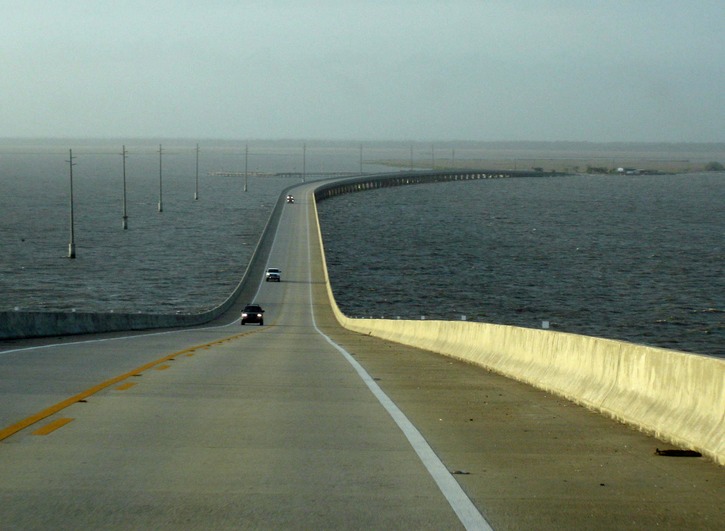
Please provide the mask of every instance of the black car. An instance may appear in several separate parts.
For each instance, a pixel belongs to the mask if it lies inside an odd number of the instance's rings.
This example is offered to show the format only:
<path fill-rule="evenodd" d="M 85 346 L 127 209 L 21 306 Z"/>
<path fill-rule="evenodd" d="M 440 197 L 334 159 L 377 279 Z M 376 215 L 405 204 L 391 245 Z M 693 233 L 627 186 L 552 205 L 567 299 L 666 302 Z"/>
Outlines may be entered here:
<path fill-rule="evenodd" d="M 286 202 L 289 203 L 294 203 L 295 201 L 294 197 L 291 195 L 287 195 L 286 198 Z"/>
<path fill-rule="evenodd" d="M 264 311 L 259 305 L 253 304 L 245 306 L 241 314 L 241 325 L 245 325 L 247 323 L 259 323 L 260 326 L 264 324 L 263 313 L 264 315 Z"/>

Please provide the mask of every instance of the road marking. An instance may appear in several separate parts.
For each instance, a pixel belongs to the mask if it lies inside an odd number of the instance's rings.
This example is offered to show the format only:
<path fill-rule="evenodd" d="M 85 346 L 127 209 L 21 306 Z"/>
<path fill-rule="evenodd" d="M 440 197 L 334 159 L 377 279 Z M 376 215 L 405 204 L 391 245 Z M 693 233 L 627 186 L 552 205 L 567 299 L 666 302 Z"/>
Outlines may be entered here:
<path fill-rule="evenodd" d="M 26 351 L 46 349 L 61 346 L 69 346 L 81 344 L 106 342 L 113 341 L 134 339 L 151 337 L 155 336 L 171 334 L 186 333 L 197 331 L 201 331 L 221 329 L 230 327 L 238 323 L 238 318 L 230 323 L 223 325 L 218 325 L 206 327 L 189 328 L 169 330 L 160 332 L 144 333 L 138 333 L 131 335 L 110 337 L 112 338 L 93 339 L 63 343 L 56 343 L 26 347 L 16 349 L 0 350 L 0 355 Z"/>
<path fill-rule="evenodd" d="M 170 368 L 172 366 L 168 365 L 159 365 L 154 368 L 155 370 L 160 371 L 166 370 Z"/>
<path fill-rule="evenodd" d="M 463 526 L 468 530 L 475 530 L 492 531 L 492 527 L 485 519 L 414 425 L 385 393 L 353 356 L 320 330 L 316 323 L 312 289 L 312 272 L 310 266 L 309 275 L 309 302 L 313 326 L 317 332 L 347 360 L 380 403 L 390 415 L 406 437 L 421 461 L 458 517 Z M 308 258 L 307 263 L 311 265 L 309 205 L 307 215 L 307 238 Z"/>
<path fill-rule="evenodd" d="M 44 436 L 49 434 L 60 428 L 73 421 L 75 419 L 69 418 L 61 418 L 56 420 L 49 423 L 41 428 L 36 430 L 31 434 L 38 436 Z"/>
<path fill-rule="evenodd" d="M 168 355 L 158 360 L 150 362 L 128 372 L 105 381 L 30 416 L 12 425 L 6 427 L 0 430 L 0 441 L 5 439 L 44 419 L 65 409 L 76 403 L 81 401 L 109 387 L 119 383 L 131 377 L 140 375 L 140 373 L 155 367 L 177 356 L 185 354 L 196 350 L 200 348 L 208 348 L 228 340 L 235 339 L 253 333 L 263 331 L 265 329 L 261 329 L 237 334 L 218 340 L 200 345 L 196 345 Z"/>
<path fill-rule="evenodd" d="M 108 338 L 87 340 L 64 343 L 41 345 L 30 347 L 25 347 L 16 349 L 0 350 L 0 355 L 24 351 L 45 349 L 54 347 L 59 345 L 68 346 L 78 344 L 101 342 L 113 341 L 163 335 L 181 333 L 185 333 L 202 330 L 212 330 L 228 328 L 237 324 L 241 319 L 237 318 L 226 324 L 221 325 L 192 327 L 148 333 L 139 333 L 127 336 L 119 336 Z M 254 298 L 257 298 L 263 285 L 261 279 Z M 278 221 L 274 238 L 275 240 L 280 229 L 280 224 Z"/>
<path fill-rule="evenodd" d="M 116 386 L 116 390 L 122 391 L 127 390 L 131 388 L 137 384 L 134 382 L 127 382 L 123 384 L 117 387 Z"/>
<path fill-rule="evenodd" d="M 272 239 L 272 247 L 277 239 L 282 224 L 281 221 L 282 215 L 281 213 L 276 225 L 274 237 Z M 267 283 L 260 279 L 256 292 L 252 299 L 253 301 L 257 301 L 259 297 L 262 287 Z M 270 246 L 270 252 L 268 253 L 267 260 L 264 267 L 265 272 L 270 266 L 271 248 Z"/>

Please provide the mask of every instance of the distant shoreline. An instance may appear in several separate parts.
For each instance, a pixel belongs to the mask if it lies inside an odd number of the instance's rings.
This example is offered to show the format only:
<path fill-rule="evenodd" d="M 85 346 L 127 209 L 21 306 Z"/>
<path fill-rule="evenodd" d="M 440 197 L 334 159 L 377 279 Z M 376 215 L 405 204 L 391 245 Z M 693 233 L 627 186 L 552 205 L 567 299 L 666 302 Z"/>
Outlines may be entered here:
<path fill-rule="evenodd" d="M 725 142 L 628 142 L 552 141 L 495 141 L 457 140 L 382 140 L 370 139 L 350 140 L 289 138 L 281 139 L 250 138 L 244 139 L 161 137 L 126 137 L 120 136 L 100 138 L 78 137 L 0 137 L 0 146 L 38 145 L 61 146 L 75 145 L 112 146 L 122 143 L 137 145 L 156 145 L 160 143 L 176 146 L 193 147 L 196 143 L 224 147 L 242 147 L 246 144 L 271 147 L 281 147 L 300 146 L 304 143 L 310 148 L 328 147 L 357 149 L 361 146 L 372 149 L 407 149 L 413 146 L 416 150 L 433 148 L 443 151 L 452 149 L 509 152 L 513 151 L 538 152 L 583 152 L 598 154 L 643 152 L 654 153 L 725 153 Z"/>
<path fill-rule="evenodd" d="M 545 172 L 588 173 L 617 173 L 618 168 L 636 169 L 643 173 L 661 173 L 668 174 L 702 172 L 712 162 L 725 165 L 725 143 L 608 142 L 566 141 L 418 141 L 334 140 L 260 139 L 252 140 L 165 138 L 0 138 L 0 155 L 66 154 L 70 147 L 77 154 L 119 154 L 122 145 L 137 154 L 158 153 L 159 144 L 169 154 L 192 153 L 199 144 L 202 153 L 244 154 L 246 148 L 252 154 L 270 154 L 302 157 L 303 148 L 308 155 L 337 153 L 356 161 L 364 157 L 364 163 L 403 169 L 460 169 L 483 168 L 497 170 L 529 170 L 538 168 Z"/>
<path fill-rule="evenodd" d="M 579 174 L 652 174 L 664 175 L 705 172 L 707 164 L 711 162 L 721 162 L 725 165 L 725 158 L 709 161 L 673 160 L 646 160 L 633 158 L 627 159 L 618 159 L 613 165 L 605 164 L 601 159 L 535 158 L 519 158 L 513 159 L 495 158 L 487 159 L 445 160 L 436 161 L 435 169 L 440 170 L 471 169 L 482 168 L 494 170 L 538 170 L 544 173 L 557 172 Z M 432 169 L 432 165 L 417 161 L 411 166 L 410 162 L 402 159 L 374 160 L 372 163 L 400 169 Z"/>

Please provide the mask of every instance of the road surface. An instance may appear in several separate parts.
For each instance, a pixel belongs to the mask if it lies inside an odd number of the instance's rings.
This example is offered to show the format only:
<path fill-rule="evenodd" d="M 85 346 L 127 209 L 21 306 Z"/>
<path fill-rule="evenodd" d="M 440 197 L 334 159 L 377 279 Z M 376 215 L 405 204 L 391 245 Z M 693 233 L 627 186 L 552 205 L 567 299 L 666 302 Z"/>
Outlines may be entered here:
<path fill-rule="evenodd" d="M 3 343 L 0 362 L 0 529 L 458 529 L 571 529 L 722 528 L 725 520 L 721 502 L 725 493 L 723 469 L 703 459 L 669 459 L 653 455 L 660 442 L 559 399 L 469 365 L 421 351 L 346 332 L 335 325 L 327 306 L 308 185 L 294 192 L 298 202 L 285 206 L 267 265 L 282 268 L 282 283 L 265 283 L 261 277 L 254 301 L 265 307 L 265 326 L 238 324 L 238 309 L 206 327 L 129 335 L 119 334 Z"/>

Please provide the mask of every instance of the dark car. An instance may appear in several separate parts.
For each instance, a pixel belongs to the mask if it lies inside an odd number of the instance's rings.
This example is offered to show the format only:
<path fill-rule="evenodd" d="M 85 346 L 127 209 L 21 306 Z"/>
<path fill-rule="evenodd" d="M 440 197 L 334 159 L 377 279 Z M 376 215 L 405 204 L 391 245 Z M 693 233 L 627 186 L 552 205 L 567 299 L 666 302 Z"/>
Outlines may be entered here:
<path fill-rule="evenodd" d="M 286 202 L 289 203 L 294 203 L 295 201 L 294 197 L 291 195 L 287 195 L 286 198 Z"/>
<path fill-rule="evenodd" d="M 260 326 L 264 324 L 263 313 L 264 315 L 264 311 L 259 305 L 253 304 L 245 306 L 241 314 L 241 325 L 245 325 L 247 323 L 259 323 Z"/>

